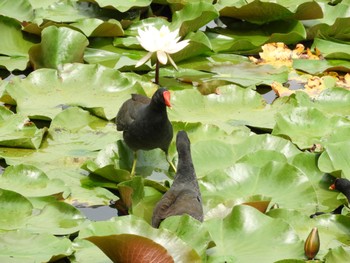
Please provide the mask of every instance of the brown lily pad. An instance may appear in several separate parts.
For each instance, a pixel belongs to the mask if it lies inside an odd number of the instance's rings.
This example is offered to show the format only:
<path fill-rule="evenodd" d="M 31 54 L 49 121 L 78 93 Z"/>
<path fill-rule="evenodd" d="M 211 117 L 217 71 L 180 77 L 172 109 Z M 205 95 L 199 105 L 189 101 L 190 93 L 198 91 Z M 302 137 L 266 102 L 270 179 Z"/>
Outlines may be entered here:
<path fill-rule="evenodd" d="M 146 262 L 169 263 L 174 262 L 173 258 L 170 256 L 165 248 L 152 240 L 141 236 L 130 234 L 119 234 L 121 235 L 99 236 L 93 236 L 86 238 L 88 240 L 93 243 L 97 246 L 114 262 L 126 262 L 141 263 Z"/>

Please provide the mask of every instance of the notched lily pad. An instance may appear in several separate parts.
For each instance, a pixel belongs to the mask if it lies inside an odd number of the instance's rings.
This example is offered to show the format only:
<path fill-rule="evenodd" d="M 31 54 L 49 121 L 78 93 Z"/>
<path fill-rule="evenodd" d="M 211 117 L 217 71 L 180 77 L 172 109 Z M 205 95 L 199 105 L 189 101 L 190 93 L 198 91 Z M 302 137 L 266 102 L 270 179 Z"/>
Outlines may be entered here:
<path fill-rule="evenodd" d="M 123 102 L 130 98 L 130 93 L 136 93 L 145 94 L 140 85 L 135 81 L 126 77 L 118 71 L 97 65 L 71 64 L 65 64 L 60 70 L 48 69 L 42 69 L 34 71 L 25 79 L 14 78 L 6 87 L 7 92 L 17 103 L 17 112 L 36 118 L 43 119 L 51 119 L 68 106 L 80 106 L 89 110 L 101 118 L 109 120 L 115 118 L 118 110 Z"/>
<path fill-rule="evenodd" d="M 80 231 L 78 238 L 83 239 L 94 239 L 98 237 L 102 239 L 106 236 L 117 235 L 115 236 L 122 235 L 131 239 L 132 240 L 136 240 L 141 237 L 139 240 L 149 243 L 152 247 L 154 243 L 158 244 L 157 248 L 162 247 L 166 250 L 174 262 L 201 262 L 198 254 L 187 244 L 186 244 L 174 234 L 164 229 L 155 229 L 143 220 L 134 216 L 124 216 L 122 217 L 116 217 L 110 220 L 114 221 L 104 222 L 95 222 Z M 133 254 L 129 255 L 125 253 L 124 249 L 122 250 L 117 246 L 113 246 L 114 254 L 122 253 L 129 256 L 134 256 Z M 110 245 L 107 241 L 102 243 L 107 246 L 107 251 L 111 249 Z M 151 244 L 148 240 L 152 240 Z M 130 245 L 132 246 L 136 244 L 135 243 Z"/>
<path fill-rule="evenodd" d="M 84 35 L 77 31 L 64 27 L 51 26 L 46 28 L 42 32 L 42 36 L 41 43 L 33 46 L 29 51 L 30 60 L 33 65 L 35 69 L 44 68 L 57 68 L 61 65 L 65 63 L 83 62 L 83 55 L 85 47 L 88 45 L 88 40 Z"/>
<path fill-rule="evenodd" d="M 0 242 L 2 245 L 0 248 L 0 262 L 48 262 L 54 257 L 58 259 L 71 255 L 73 252 L 71 241 L 67 238 L 63 237 L 57 237 L 50 234 L 45 233 L 41 234 L 31 233 L 25 230 L 18 231 L 14 231 L 4 232 L 0 234 Z"/>
<path fill-rule="evenodd" d="M 59 179 L 49 179 L 45 173 L 39 169 L 33 166 L 29 165 L 22 164 L 20 165 L 10 166 L 6 168 L 4 172 L 0 176 L 0 187 L 8 190 L 15 191 L 22 194 L 27 197 L 33 197 L 46 196 L 64 192 L 66 188 L 63 181 Z"/>
<path fill-rule="evenodd" d="M 65 235 L 74 233 L 78 231 L 82 228 L 86 226 L 89 222 L 83 214 L 76 208 L 69 204 L 62 202 L 56 201 L 58 202 L 51 202 L 45 206 L 41 210 L 39 214 L 31 217 L 27 222 L 26 227 L 29 231 L 36 233 L 49 233 L 57 235 Z"/>
<path fill-rule="evenodd" d="M 86 238 L 88 240 L 93 243 L 97 246 L 114 262 L 119 262 L 128 261 L 138 263 L 146 262 L 151 261 L 163 263 L 169 263 L 174 262 L 174 259 L 168 254 L 166 249 L 162 246 L 155 242 L 150 239 L 141 236 L 129 234 L 119 234 L 121 235 L 99 236 L 94 236 Z"/>
<path fill-rule="evenodd" d="M 208 249 L 207 253 L 211 262 L 274 262 L 279 259 L 284 258 L 298 258 L 303 257 L 303 244 L 289 224 L 281 220 L 273 219 L 263 214 L 254 208 L 244 205 L 240 205 L 233 208 L 231 213 L 223 219 L 213 219 L 209 220 L 204 223 L 209 232 L 212 239 L 215 243 L 214 247 Z M 251 253 L 253 249 L 255 253 Z M 261 249 L 256 249 L 258 247 Z"/>
<path fill-rule="evenodd" d="M 38 149 L 42 142 L 44 135 L 47 130 L 47 128 L 38 129 L 33 122 L 30 121 L 28 117 L 24 116 L 21 114 L 15 114 L 10 111 L 4 107 L 0 106 L 0 145 L 2 146 L 20 148 Z"/>
<path fill-rule="evenodd" d="M 317 197 L 312 185 L 306 175 L 290 164 L 271 161 L 260 167 L 253 166 L 249 163 L 239 163 L 222 171 L 218 170 L 211 173 L 202 178 L 199 182 L 203 199 L 204 208 L 208 211 L 214 209 L 223 204 L 231 209 L 235 203 L 244 202 L 254 195 L 266 196 L 263 198 L 271 198 L 271 203 L 276 203 L 281 207 L 305 211 L 314 211 L 317 204 Z M 223 214 L 219 208 L 218 213 Z M 215 218 L 215 214 L 210 216 Z M 307 204 L 304 200 L 308 200 Z"/>
<path fill-rule="evenodd" d="M 0 224 L 0 230 L 14 230 L 23 227 L 26 223 L 29 218 L 32 214 L 33 205 L 29 200 L 19 193 L 7 190 L 0 189 L 0 211 L 1 215 Z"/>

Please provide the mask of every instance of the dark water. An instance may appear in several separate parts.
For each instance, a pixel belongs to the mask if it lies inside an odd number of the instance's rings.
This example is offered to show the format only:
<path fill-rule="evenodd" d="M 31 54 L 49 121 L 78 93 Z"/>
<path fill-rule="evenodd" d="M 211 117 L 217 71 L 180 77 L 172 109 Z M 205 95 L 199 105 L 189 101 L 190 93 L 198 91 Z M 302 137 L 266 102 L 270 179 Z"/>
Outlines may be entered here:
<path fill-rule="evenodd" d="M 116 216 L 118 216 L 118 212 L 117 209 L 109 207 L 110 206 L 98 206 L 96 207 L 90 207 L 82 208 L 78 208 L 87 218 L 93 221 L 104 221 Z"/>

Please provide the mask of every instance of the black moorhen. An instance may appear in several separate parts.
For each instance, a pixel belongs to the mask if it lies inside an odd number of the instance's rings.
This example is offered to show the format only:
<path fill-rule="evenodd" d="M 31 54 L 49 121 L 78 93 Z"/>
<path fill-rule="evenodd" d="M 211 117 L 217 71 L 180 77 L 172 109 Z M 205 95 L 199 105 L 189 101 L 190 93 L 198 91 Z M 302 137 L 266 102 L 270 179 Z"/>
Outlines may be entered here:
<path fill-rule="evenodd" d="M 172 185 L 170 189 L 163 195 L 162 199 L 158 202 L 153 211 L 152 224 L 153 227 L 158 228 L 162 220 L 170 216 L 177 215 L 187 214 L 202 222 L 203 220 L 203 212 L 201 195 L 198 184 L 195 171 L 192 160 L 190 146 L 190 142 L 186 132 L 184 131 L 179 131 L 176 140 L 176 144 L 178 155 L 178 159 L 177 172 Z"/>
<path fill-rule="evenodd" d="M 132 94 L 132 98 L 125 101 L 119 110 L 116 118 L 117 130 L 119 131 L 123 131 L 123 138 L 128 147 L 134 151 L 134 158 L 132 166 L 131 175 L 134 176 L 137 160 L 137 150 L 150 150 L 158 148 L 162 149 L 166 153 L 166 158 L 171 167 L 176 171 L 175 167 L 168 158 L 168 149 L 173 137 L 173 129 L 167 115 L 166 106 L 171 107 L 170 100 L 170 92 L 164 88 L 159 88 L 154 94 L 151 99 L 147 97 L 137 94 Z"/>
<path fill-rule="evenodd" d="M 350 182 L 348 179 L 342 178 L 337 178 L 332 185 L 329 186 L 329 189 L 332 190 L 337 190 L 343 193 L 346 197 L 350 205 Z M 342 208 L 343 210 L 344 205 L 341 205 L 329 213 L 332 214 L 341 214 Z M 309 216 L 312 218 L 324 214 L 328 214 L 325 212 L 317 212 Z"/>
<path fill-rule="evenodd" d="M 350 202 L 350 181 L 348 179 L 344 178 L 337 178 L 333 184 L 328 188 L 332 190 L 337 190 L 341 192 L 345 195 L 348 200 L 349 204 Z"/>

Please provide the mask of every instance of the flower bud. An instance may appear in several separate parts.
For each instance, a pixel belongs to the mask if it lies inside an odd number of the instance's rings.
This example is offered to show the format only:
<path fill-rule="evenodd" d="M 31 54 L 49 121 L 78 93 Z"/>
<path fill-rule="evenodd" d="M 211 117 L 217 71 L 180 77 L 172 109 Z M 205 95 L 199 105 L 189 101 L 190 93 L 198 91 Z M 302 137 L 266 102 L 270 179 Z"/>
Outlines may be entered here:
<path fill-rule="evenodd" d="M 314 259 L 317 254 L 319 250 L 320 246 L 320 241 L 317 227 L 314 227 L 311 231 L 305 242 L 304 247 L 305 254 L 308 259 L 309 260 Z"/>

